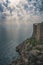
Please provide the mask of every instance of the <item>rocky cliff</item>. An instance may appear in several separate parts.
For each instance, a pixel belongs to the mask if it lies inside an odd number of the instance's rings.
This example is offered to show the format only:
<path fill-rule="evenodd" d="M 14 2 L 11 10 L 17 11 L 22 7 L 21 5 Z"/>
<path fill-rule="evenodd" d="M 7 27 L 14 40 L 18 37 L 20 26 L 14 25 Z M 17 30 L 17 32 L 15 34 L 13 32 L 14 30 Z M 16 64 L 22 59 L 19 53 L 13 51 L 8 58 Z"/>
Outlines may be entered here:
<path fill-rule="evenodd" d="M 28 39 L 26 40 L 22 43 L 16 47 L 16 51 L 18 52 L 20 56 L 15 60 L 11 62 L 12 63 L 8 65 L 43 65 L 43 44 L 35 44 L 38 42 L 34 41 L 32 40 L 34 39 Z"/>
<path fill-rule="evenodd" d="M 33 33 L 32 38 L 28 39 L 26 39 L 23 43 L 19 44 L 16 48 L 16 50 L 19 54 L 19 56 L 16 60 L 12 61 L 12 63 L 8 65 L 43 65 L 43 23 L 37 23 L 39 24 L 34 24 L 33 27 Z M 39 42 L 40 41 L 42 42 Z"/>

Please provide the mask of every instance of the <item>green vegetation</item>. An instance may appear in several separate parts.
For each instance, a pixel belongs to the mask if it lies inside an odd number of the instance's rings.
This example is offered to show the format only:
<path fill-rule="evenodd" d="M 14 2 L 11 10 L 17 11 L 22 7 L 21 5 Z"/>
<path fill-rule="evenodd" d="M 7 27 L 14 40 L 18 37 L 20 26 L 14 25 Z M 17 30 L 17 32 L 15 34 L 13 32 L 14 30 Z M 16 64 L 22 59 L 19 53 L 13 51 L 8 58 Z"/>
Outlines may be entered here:
<path fill-rule="evenodd" d="M 30 44 L 32 44 L 32 46 L 34 46 L 38 43 L 37 42 L 35 39 L 31 38 L 29 39 L 27 39 Z"/>

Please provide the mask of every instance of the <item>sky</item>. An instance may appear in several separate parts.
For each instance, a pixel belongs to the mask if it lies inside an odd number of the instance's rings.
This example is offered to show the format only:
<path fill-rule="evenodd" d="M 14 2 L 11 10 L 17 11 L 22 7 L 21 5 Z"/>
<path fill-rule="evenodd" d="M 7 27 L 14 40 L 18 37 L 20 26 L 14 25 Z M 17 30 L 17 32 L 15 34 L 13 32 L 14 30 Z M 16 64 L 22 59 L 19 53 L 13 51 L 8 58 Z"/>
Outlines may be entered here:
<path fill-rule="evenodd" d="M 10 20 L 11 22 L 11 18 L 15 24 L 15 22 L 17 23 L 21 23 L 25 22 L 23 23 L 36 22 L 42 22 L 43 20 L 43 0 L 0 0 L 0 23 L 2 20 L 6 20 L 8 24 Z"/>

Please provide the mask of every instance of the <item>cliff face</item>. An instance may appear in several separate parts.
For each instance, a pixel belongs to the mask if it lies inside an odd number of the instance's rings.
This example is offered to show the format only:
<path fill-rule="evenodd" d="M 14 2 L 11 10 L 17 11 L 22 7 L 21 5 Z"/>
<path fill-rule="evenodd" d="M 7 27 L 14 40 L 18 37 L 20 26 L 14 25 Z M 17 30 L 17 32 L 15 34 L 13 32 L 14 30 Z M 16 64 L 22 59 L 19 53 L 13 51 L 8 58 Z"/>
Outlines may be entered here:
<path fill-rule="evenodd" d="M 30 43 L 30 40 L 28 39 L 26 40 L 22 43 L 16 47 L 16 51 L 18 52 L 20 56 L 15 60 L 12 61 L 11 64 L 8 65 L 43 65 L 43 44 L 32 45 L 34 44 Z"/>
<path fill-rule="evenodd" d="M 43 45 L 39 45 L 33 46 L 29 43 L 25 43 L 27 44 L 25 46 L 24 43 L 21 49 L 19 45 L 16 49 L 19 49 L 17 51 L 19 52 L 20 56 L 16 61 L 15 65 L 43 65 Z M 28 46 L 27 47 L 27 45 L 28 45 Z M 24 47 L 23 48 L 23 46 L 24 46 Z"/>
<path fill-rule="evenodd" d="M 38 23 L 33 25 L 33 38 L 37 39 L 36 40 L 36 41 L 41 42 L 43 42 L 43 21 L 42 23 Z"/>
<path fill-rule="evenodd" d="M 15 60 L 12 61 L 11 64 L 8 65 L 43 65 L 43 43 L 42 44 L 41 43 L 40 44 L 37 41 L 43 41 L 43 23 L 39 23 L 39 24 L 34 25 L 34 29 L 33 29 L 34 31 L 33 31 L 33 36 L 34 38 L 27 39 L 22 43 L 18 45 L 16 48 L 16 50 L 19 53 L 20 56 Z M 37 39 L 35 40 L 35 39 Z M 38 40 L 36 41 L 36 40 Z"/>

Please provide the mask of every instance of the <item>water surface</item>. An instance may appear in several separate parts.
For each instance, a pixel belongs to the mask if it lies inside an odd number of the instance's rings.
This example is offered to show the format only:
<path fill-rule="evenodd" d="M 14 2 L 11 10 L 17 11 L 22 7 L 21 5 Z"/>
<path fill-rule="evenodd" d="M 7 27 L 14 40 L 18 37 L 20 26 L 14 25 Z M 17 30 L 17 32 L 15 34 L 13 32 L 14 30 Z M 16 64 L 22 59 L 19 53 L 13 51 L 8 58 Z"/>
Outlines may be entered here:
<path fill-rule="evenodd" d="M 20 25 L 16 24 L 11 24 L 1 23 L 0 26 L 0 65 L 6 65 L 14 59 L 14 58 L 18 56 L 18 54 L 15 50 L 17 45 L 19 44 L 27 38 L 31 37 L 32 33 L 32 24 L 31 23 L 27 24 L 23 23 L 25 24 L 18 24 Z"/>

